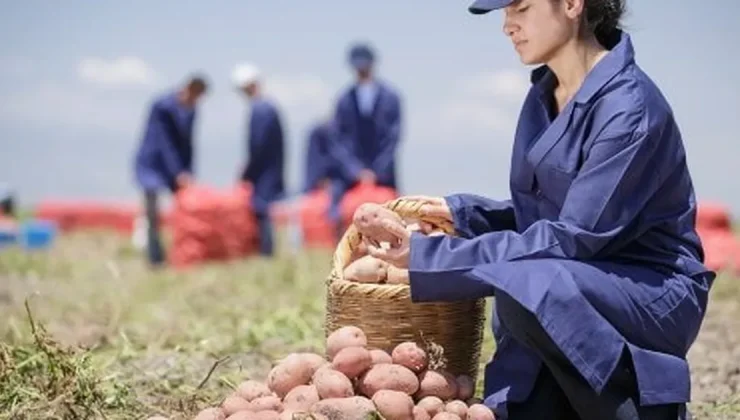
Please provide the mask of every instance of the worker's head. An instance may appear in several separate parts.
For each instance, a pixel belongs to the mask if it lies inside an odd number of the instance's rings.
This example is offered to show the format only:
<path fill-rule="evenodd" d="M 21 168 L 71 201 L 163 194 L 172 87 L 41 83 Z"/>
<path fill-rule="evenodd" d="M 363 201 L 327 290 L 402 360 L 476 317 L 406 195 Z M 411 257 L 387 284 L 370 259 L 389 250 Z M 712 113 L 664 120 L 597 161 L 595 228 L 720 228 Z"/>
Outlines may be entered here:
<path fill-rule="evenodd" d="M 476 0 L 469 10 L 475 14 L 482 14 L 498 9 L 504 9 L 504 20 L 503 31 L 510 38 L 523 63 L 528 64 L 548 63 L 564 46 L 578 42 L 597 42 L 609 49 L 619 40 L 620 23 L 625 7 L 625 0 Z"/>
<path fill-rule="evenodd" d="M 350 65 L 354 70 L 359 81 L 360 80 L 366 80 L 371 78 L 375 61 L 375 54 L 372 48 L 366 44 L 356 44 L 349 49 L 348 60 Z"/>
<path fill-rule="evenodd" d="M 207 91 L 209 88 L 204 76 L 200 75 L 193 75 L 188 80 L 180 91 L 180 101 L 185 105 L 189 107 L 194 107 Z"/>
<path fill-rule="evenodd" d="M 237 89 L 245 93 L 247 97 L 252 98 L 258 95 L 261 76 L 259 69 L 254 65 L 247 63 L 242 63 L 235 67 L 232 73 L 232 82 Z"/>

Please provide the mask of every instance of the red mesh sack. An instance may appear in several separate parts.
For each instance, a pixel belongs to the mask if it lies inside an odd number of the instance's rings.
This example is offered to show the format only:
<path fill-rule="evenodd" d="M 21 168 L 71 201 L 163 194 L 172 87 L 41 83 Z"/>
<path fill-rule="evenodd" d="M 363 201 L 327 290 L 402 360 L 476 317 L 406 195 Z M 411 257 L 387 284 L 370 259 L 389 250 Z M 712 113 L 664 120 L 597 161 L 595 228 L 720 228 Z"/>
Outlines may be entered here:
<path fill-rule="evenodd" d="M 697 228 L 705 230 L 717 230 L 730 232 L 732 223 L 730 213 L 727 207 L 719 203 L 709 202 L 700 202 L 697 207 Z"/>
<path fill-rule="evenodd" d="M 129 235 L 133 230 L 134 220 L 141 210 L 136 206 L 126 203 L 105 203 L 83 200 L 60 200 L 48 199 L 40 202 L 34 209 L 34 218 L 56 222 L 62 232 L 69 232 L 79 230 L 101 229 L 117 231 Z"/>
<path fill-rule="evenodd" d="M 330 191 L 327 187 L 326 189 L 318 189 L 304 195 L 298 203 L 298 208 L 303 244 L 306 248 L 333 248 L 336 244 L 333 225 L 328 216 L 331 198 Z"/>

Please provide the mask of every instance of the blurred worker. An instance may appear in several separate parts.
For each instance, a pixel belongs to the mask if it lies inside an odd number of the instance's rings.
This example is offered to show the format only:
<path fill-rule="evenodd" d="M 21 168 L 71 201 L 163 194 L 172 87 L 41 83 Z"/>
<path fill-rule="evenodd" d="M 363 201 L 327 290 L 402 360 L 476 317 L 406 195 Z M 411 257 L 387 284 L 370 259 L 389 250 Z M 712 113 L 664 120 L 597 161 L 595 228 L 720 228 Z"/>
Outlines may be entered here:
<path fill-rule="evenodd" d="M 273 202 L 284 198 L 285 193 L 284 170 L 284 143 L 283 130 L 278 110 L 272 102 L 264 96 L 260 85 L 261 77 L 259 70 L 252 64 L 240 64 L 233 71 L 232 78 L 234 85 L 246 95 L 251 107 L 251 114 L 248 131 L 247 148 L 247 162 L 241 175 L 241 180 L 250 183 L 253 187 L 252 205 L 256 215 L 259 229 L 260 253 L 265 256 L 272 256 L 274 252 L 273 231 L 269 213 L 270 206 Z"/>
<path fill-rule="evenodd" d="M 156 98 L 150 108 L 147 121 L 135 160 L 135 175 L 138 186 L 144 192 L 147 227 L 147 251 L 150 264 L 157 266 L 165 261 L 165 254 L 161 242 L 159 230 L 159 215 L 158 196 L 161 191 L 166 189 L 173 193 L 191 183 L 193 175 L 193 135 L 197 104 L 207 90 L 207 84 L 204 77 L 195 74 L 182 87 Z"/>
<path fill-rule="evenodd" d="M 336 107 L 336 121 L 338 134 L 330 149 L 338 165 L 340 181 L 335 183 L 332 200 L 332 217 L 339 226 L 339 202 L 346 191 L 359 183 L 373 184 L 398 189 L 396 175 L 396 155 L 401 133 L 401 107 L 399 95 L 385 82 L 377 79 L 374 74 L 375 54 L 369 45 L 357 44 L 350 48 L 348 60 L 356 75 L 356 82 L 342 93 Z"/>
<path fill-rule="evenodd" d="M 334 133 L 332 120 L 327 119 L 316 124 L 310 129 L 307 141 L 305 160 L 305 175 L 303 192 L 306 193 L 319 189 L 323 189 L 329 186 L 332 178 L 335 166 L 333 163 L 333 158 L 329 152 L 330 138 Z"/>
<path fill-rule="evenodd" d="M 0 219 L 4 216 L 11 217 L 11 218 L 15 217 L 15 202 L 13 192 L 10 186 L 4 182 L 0 181 Z"/>

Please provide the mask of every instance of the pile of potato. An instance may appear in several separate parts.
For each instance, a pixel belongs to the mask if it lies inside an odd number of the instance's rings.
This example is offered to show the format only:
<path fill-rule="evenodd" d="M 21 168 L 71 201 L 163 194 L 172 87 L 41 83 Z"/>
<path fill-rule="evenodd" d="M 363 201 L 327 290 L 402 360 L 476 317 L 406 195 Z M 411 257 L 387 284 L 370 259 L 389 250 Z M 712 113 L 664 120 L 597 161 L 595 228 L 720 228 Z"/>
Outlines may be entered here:
<path fill-rule="evenodd" d="M 455 376 L 443 370 L 431 370 L 427 353 L 414 342 L 404 342 L 395 347 L 390 354 L 382 350 L 368 348 L 366 335 L 359 327 L 347 326 L 334 331 L 327 339 L 326 350 L 328 358 L 312 353 L 292 353 L 276 364 L 267 376 L 266 383 L 247 379 L 217 407 L 205 409 L 196 416 L 195 420 L 362 420 L 368 419 L 403 420 L 495 420 L 493 412 L 474 397 L 475 385 L 468 376 Z"/>
<path fill-rule="evenodd" d="M 397 238 L 386 231 L 382 224 L 388 222 L 395 224 L 410 232 L 416 231 L 430 236 L 444 234 L 444 232 L 432 225 L 423 221 L 404 218 L 379 204 L 371 203 L 366 203 L 358 207 L 354 215 L 353 224 L 364 240 L 352 255 L 350 262 L 344 270 L 343 274 L 345 280 L 363 283 L 384 284 L 409 284 L 408 270 L 396 267 L 386 262 L 367 254 L 367 243 L 380 247 L 396 246 Z M 374 237 L 378 240 L 370 240 Z"/>

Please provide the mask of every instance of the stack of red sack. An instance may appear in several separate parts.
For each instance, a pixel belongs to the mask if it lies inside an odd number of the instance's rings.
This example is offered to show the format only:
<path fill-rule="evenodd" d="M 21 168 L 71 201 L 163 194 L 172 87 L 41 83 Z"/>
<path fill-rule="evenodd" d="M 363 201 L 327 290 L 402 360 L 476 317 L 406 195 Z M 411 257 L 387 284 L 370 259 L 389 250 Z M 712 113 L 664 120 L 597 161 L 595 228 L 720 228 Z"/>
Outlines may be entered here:
<path fill-rule="evenodd" d="M 329 188 L 324 189 L 318 189 L 308 193 L 302 197 L 298 204 L 299 216 L 301 227 L 303 245 L 308 248 L 332 248 L 336 245 L 335 232 L 333 225 L 328 216 L 331 197 Z"/>
<path fill-rule="evenodd" d="M 730 212 L 726 207 L 717 203 L 707 202 L 699 204 L 697 215 L 697 229 L 700 236 L 705 253 L 705 265 L 715 271 L 730 271 L 740 276 L 740 243 L 733 233 Z"/>
<path fill-rule="evenodd" d="M 251 255 L 258 251 L 258 231 L 256 219 L 251 208 L 250 201 L 252 191 L 250 186 L 240 185 L 228 190 L 221 191 L 205 186 L 196 185 L 185 188 L 176 194 L 171 215 L 170 224 L 172 235 L 172 244 L 169 253 L 169 263 L 175 267 L 183 267 L 209 261 L 223 261 Z"/>
<path fill-rule="evenodd" d="M 78 201 L 49 199 L 41 201 L 35 208 L 34 213 L 35 219 L 54 221 L 62 232 L 69 232 L 77 230 L 98 229 L 110 229 L 125 234 L 130 234 L 133 230 L 134 220 L 141 210 L 138 206 L 128 203 L 108 203 L 82 200 Z"/>

